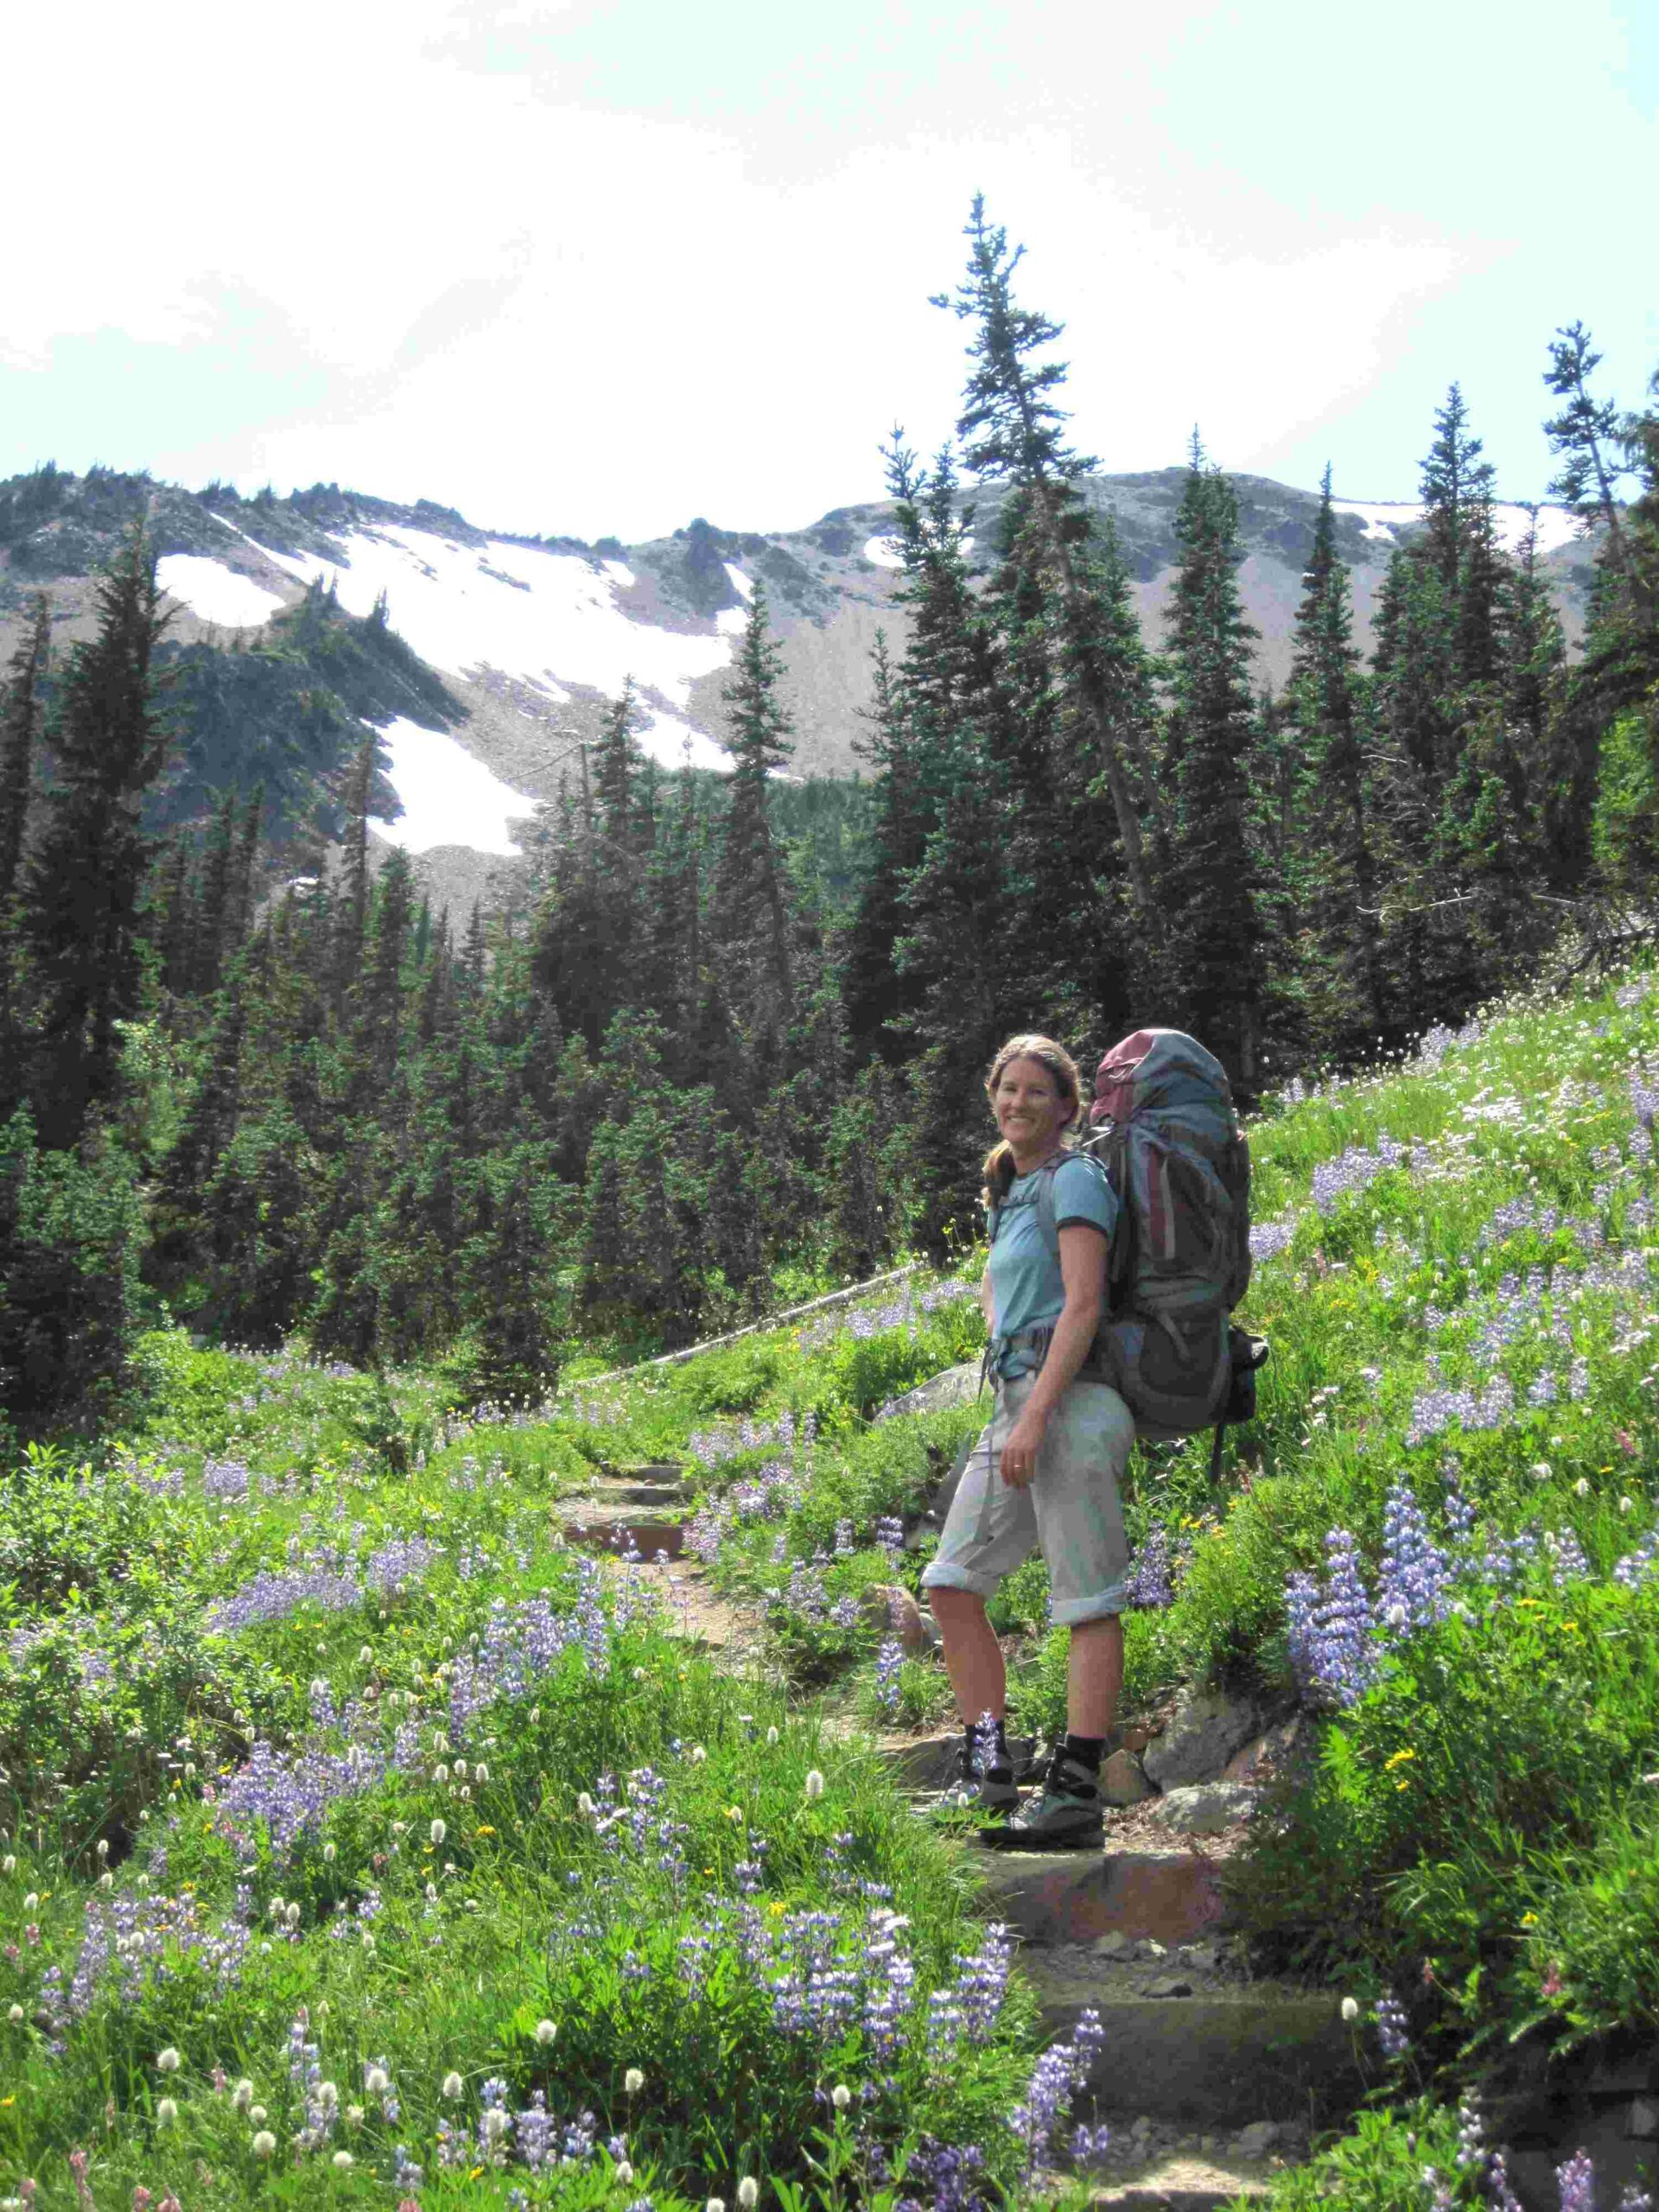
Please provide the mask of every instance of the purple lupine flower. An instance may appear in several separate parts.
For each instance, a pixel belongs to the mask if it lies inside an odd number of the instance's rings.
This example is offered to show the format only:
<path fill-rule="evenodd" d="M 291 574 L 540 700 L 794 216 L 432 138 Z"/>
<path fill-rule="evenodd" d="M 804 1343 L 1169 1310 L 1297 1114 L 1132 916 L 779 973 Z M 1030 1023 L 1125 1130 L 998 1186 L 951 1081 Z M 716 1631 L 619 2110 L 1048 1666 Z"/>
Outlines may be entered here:
<path fill-rule="evenodd" d="M 1160 1526 L 1154 1526 L 1142 1548 L 1131 1559 L 1124 1580 L 1125 1600 L 1131 1606 L 1149 1611 L 1168 1605 L 1173 1599 L 1173 1569 L 1167 1532 Z"/>
<path fill-rule="evenodd" d="M 1447 1594 L 1453 1573 L 1448 1556 L 1432 1539 L 1426 1519 L 1408 1484 L 1402 1478 L 1390 1485 L 1386 1506 L 1378 1607 L 1380 1618 L 1397 1637 L 1444 1619 L 1450 1609 Z"/>
<path fill-rule="evenodd" d="M 230 1503 L 245 1503 L 249 1494 L 250 1470 L 240 1461 L 219 1462 L 208 1459 L 204 1465 L 202 1484 L 203 1496 Z"/>
<path fill-rule="evenodd" d="M 1462 1489 L 1460 1464 L 1454 1457 L 1448 1457 L 1442 1465 L 1444 1488 L 1442 1508 L 1447 1529 L 1454 1541 L 1465 1546 L 1473 1539 L 1477 1517 L 1474 1507 Z"/>
<path fill-rule="evenodd" d="M 1378 1659 L 1372 1637 L 1372 1610 L 1362 1578 L 1355 1540 L 1350 1532 L 1338 1527 L 1327 1535 L 1328 1580 L 1322 1598 L 1310 1577 L 1292 1576 L 1287 1592 L 1289 1656 L 1294 1673 L 1311 1702 L 1346 1708 L 1357 1701 L 1374 1680 Z"/>
<path fill-rule="evenodd" d="M 1410 2048 L 1408 2016 L 1403 2006 L 1390 1991 L 1378 1999 L 1375 2010 L 1376 2024 L 1384 2057 L 1391 2062 L 1403 2056 Z"/>
<path fill-rule="evenodd" d="M 887 1711 L 894 1712 L 898 1709 L 900 1694 L 899 1677 L 903 1660 L 903 1648 L 897 1637 L 890 1637 L 883 1640 L 878 1651 L 875 1664 L 875 1693 L 878 1703 Z"/>
<path fill-rule="evenodd" d="M 1595 2165 L 1586 2152 L 1581 2150 L 1555 2171 L 1561 2212 L 1596 2212 Z"/>
<path fill-rule="evenodd" d="M 1492 2212 L 1525 2212 L 1510 2185 L 1504 2153 L 1500 2150 L 1489 2153 L 1483 2181 L 1484 2191 Z"/>
<path fill-rule="evenodd" d="M 1259 1263 L 1273 1259 L 1287 1249 L 1294 1239 L 1296 1225 L 1294 1217 L 1286 1217 L 1276 1220 L 1254 1224 L 1249 1232 L 1249 1246 L 1252 1260 Z"/>
<path fill-rule="evenodd" d="M 1084 2078 L 1105 2034 L 1098 2013 L 1091 2007 L 1083 2011 L 1071 2042 L 1055 2043 L 1037 2059 L 1024 2100 L 1007 2117 L 1011 2131 L 1025 2146 L 1027 2178 L 1046 2151 L 1054 2126 L 1069 2107 L 1072 2097 Z"/>

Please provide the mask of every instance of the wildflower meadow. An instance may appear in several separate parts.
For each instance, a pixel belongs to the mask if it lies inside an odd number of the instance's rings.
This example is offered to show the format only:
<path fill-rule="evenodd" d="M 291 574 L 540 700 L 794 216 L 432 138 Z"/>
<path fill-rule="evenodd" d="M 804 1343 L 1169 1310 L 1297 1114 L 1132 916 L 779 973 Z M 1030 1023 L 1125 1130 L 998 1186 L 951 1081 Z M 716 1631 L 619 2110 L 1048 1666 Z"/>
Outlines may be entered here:
<path fill-rule="evenodd" d="M 917 1585 L 920 1510 L 984 1406 L 874 1416 L 982 1343 L 975 1253 L 963 1266 L 669 1365 L 607 1375 L 604 1348 L 574 1348 L 550 1404 L 463 1413 L 421 1371 L 365 1376 L 303 1356 L 206 1349 L 175 1331 L 145 1339 L 145 1389 L 99 1444 L 33 1446 L 0 1488 L 0 2200 L 47 2212 L 189 2212 L 264 2202 L 685 2208 L 957 2207 L 1088 2201 L 1091 2120 L 1077 2091 L 1101 2023 L 1047 2048 L 1009 1932 L 979 1903 L 974 1856 L 912 1817 L 874 1738 L 951 1719 L 943 1667 L 902 1647 L 880 1592 Z M 1127 1506 L 1135 1552 L 1123 1712 L 1150 1715 L 1184 1683 L 1238 1688 L 1300 1724 L 1307 1752 L 1264 1797 L 1225 1885 L 1251 1963 L 1326 1992 L 1363 2050 L 1372 2091 L 1272 2193 L 1294 2208 L 1516 2205 L 1497 2122 L 1520 2057 L 1560 2068 L 1659 2037 L 1659 987 L 1636 975 L 1499 1007 L 1374 1075 L 1278 1097 L 1254 1124 L 1256 1274 L 1243 1317 L 1273 1341 L 1255 1423 L 1234 1435 L 1213 1490 L 1207 1439 L 1137 1450 Z M 567 1510 L 601 1470 L 671 1462 L 688 1471 L 684 1558 L 747 1626 L 739 1656 L 682 1637 L 671 1571 L 572 1541 Z M 1065 1648 L 1036 1560 L 995 1600 L 1015 1725 L 1051 1736 L 1064 1720 Z M 1643 2206 L 1562 2153 L 1563 2212 Z"/>

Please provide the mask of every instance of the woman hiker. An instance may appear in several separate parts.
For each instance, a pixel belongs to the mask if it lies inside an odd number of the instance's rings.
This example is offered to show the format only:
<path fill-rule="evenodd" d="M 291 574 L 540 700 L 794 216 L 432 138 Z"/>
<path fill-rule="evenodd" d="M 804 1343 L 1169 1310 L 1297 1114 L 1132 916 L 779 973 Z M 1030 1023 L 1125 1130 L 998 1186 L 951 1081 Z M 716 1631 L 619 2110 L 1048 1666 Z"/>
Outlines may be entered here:
<path fill-rule="evenodd" d="M 985 1086 L 1001 1137 L 984 1165 L 995 1226 L 981 1296 L 986 1310 L 996 1403 L 950 1504 L 938 1552 L 923 1573 L 965 1732 L 959 1778 L 937 1808 L 989 1815 L 986 1841 L 1026 1848 L 1096 1843 L 1103 1835 L 1097 1775 L 1122 1681 L 1124 1579 L 1128 1558 L 1118 1489 L 1135 1433 L 1134 1418 L 1115 1389 L 1081 1375 L 1099 1319 L 1118 1201 L 1100 1165 L 1065 1146 L 1082 1109 L 1078 1070 L 1065 1049 L 1042 1035 L 1014 1037 L 998 1052 Z M 985 1602 L 1038 1543 L 1051 1573 L 1052 1620 L 1069 1626 L 1067 1736 L 1051 1758 L 1040 1791 L 1021 1814 L 1005 1730 L 1005 1669 Z M 1060 1258 L 1056 1267 L 1042 1233 L 1036 1202 L 1040 1175 L 1051 1173 Z"/>

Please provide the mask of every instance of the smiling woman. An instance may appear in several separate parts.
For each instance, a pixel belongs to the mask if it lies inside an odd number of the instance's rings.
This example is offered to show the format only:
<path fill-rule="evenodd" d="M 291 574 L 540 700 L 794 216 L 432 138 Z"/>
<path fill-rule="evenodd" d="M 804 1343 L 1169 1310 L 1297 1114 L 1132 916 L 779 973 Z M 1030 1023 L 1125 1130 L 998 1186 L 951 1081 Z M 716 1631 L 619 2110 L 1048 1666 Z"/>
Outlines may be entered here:
<path fill-rule="evenodd" d="M 937 1810 L 989 1816 L 984 1839 L 1025 1847 L 1069 1847 L 1098 1839 L 1102 1827 L 1097 1775 L 1122 1683 L 1127 1545 L 1117 1488 L 1134 1436 L 1134 1418 L 1116 1389 L 1081 1373 L 1099 1323 L 1118 1200 L 1100 1164 L 1064 1144 L 1081 1110 L 1079 1073 L 1069 1053 L 1049 1038 L 1022 1034 L 998 1052 L 985 1085 L 1001 1139 L 984 1163 L 992 1238 L 982 1294 L 991 1338 L 988 1359 L 997 1392 L 995 1416 L 974 1447 L 950 1507 L 937 1555 L 924 1572 L 965 1732 L 960 1774 Z M 1071 1628 L 1066 1739 L 1055 1751 L 1037 1802 L 1020 1815 L 1005 1732 L 1006 1685 L 1002 1654 L 987 1618 L 986 1601 L 1036 1546 L 1050 1568 L 1053 1621 Z M 1038 1194 L 1049 1177 L 1059 1250 L 1053 1254 L 1042 1229 Z"/>

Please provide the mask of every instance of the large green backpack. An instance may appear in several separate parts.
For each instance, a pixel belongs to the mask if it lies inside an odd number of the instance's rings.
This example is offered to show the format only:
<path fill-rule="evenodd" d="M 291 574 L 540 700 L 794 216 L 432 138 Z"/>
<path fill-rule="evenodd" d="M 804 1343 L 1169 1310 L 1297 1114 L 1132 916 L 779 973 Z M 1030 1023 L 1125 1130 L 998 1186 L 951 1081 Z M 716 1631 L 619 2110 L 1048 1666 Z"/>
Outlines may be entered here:
<path fill-rule="evenodd" d="M 1181 1032 L 1148 1027 L 1114 1046 L 1097 1071 L 1089 1135 L 1080 1150 L 1097 1164 L 1116 1192 L 1121 1210 L 1109 1256 L 1105 1306 L 1084 1373 L 1116 1387 L 1135 1416 L 1138 1435 L 1154 1440 L 1172 1440 L 1216 1426 L 1217 1464 L 1224 1424 L 1249 1418 L 1254 1408 L 1254 1371 L 1268 1357 L 1265 1343 L 1230 1326 L 1230 1316 L 1249 1281 L 1249 1161 L 1224 1069 L 1202 1046 Z M 1040 1230 L 1058 1264 L 1058 1247 L 1052 1173 L 1045 1173 L 1035 1194 Z M 1066 1152 L 1049 1166 L 1079 1155 Z"/>

